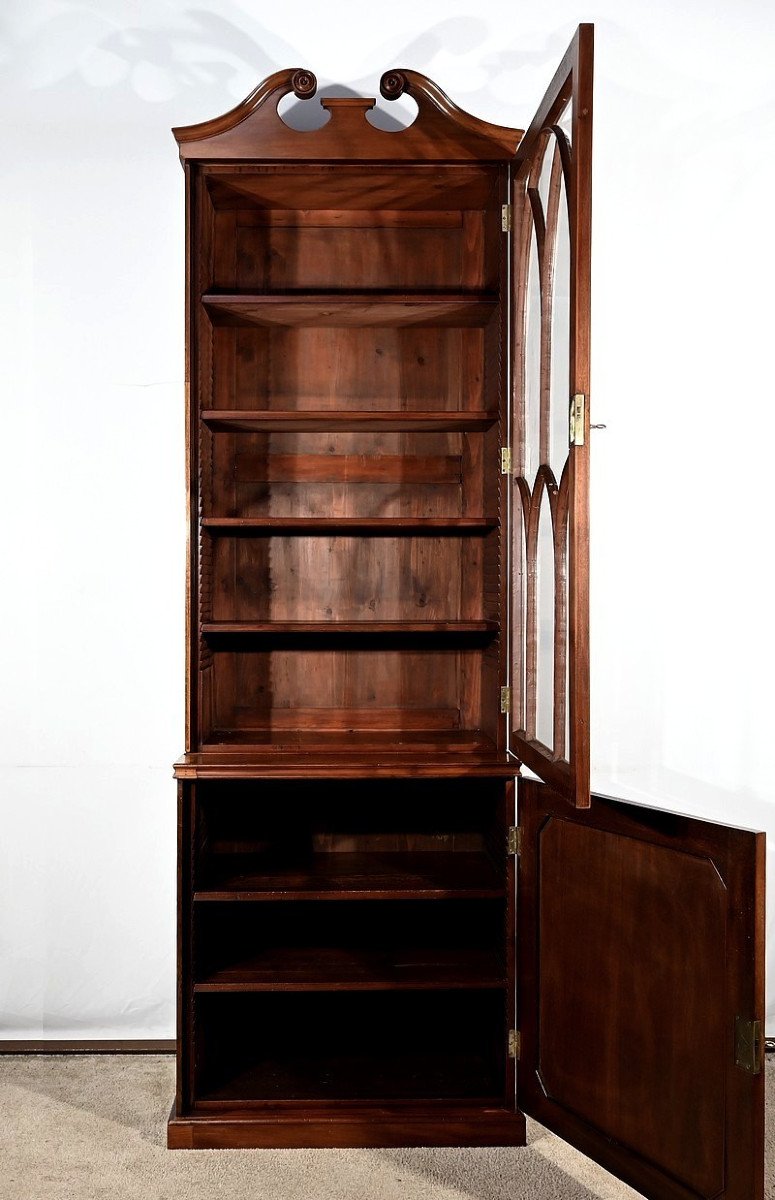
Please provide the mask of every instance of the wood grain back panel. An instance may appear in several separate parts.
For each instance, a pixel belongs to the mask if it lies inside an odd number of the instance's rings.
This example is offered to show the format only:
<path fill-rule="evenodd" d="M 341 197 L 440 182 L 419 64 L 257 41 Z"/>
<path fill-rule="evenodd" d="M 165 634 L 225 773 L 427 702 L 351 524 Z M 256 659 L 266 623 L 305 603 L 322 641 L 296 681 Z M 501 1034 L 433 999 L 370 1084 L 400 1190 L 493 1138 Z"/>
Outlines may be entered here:
<path fill-rule="evenodd" d="M 291 223 L 298 223 L 298 213 L 315 213 L 318 220 L 322 213 L 347 212 L 353 225 L 360 219 L 372 225 L 374 211 L 405 212 L 443 212 L 451 210 L 473 211 L 486 208 L 495 201 L 498 170 L 484 163 L 459 164 L 418 162 L 396 165 L 372 164 L 366 171 L 359 165 L 345 162 L 334 165 L 305 163 L 287 164 L 268 162 L 259 159 L 243 164 L 208 163 L 201 166 L 212 206 L 219 211 L 251 209 L 273 215 L 269 218 L 278 225 L 287 211 Z"/>
<path fill-rule="evenodd" d="M 487 617 L 483 610 L 482 556 L 479 538 L 471 538 L 300 536 L 217 538 L 214 571 L 216 582 L 210 621 L 264 620 L 283 621 L 451 621 Z"/>
<path fill-rule="evenodd" d="M 497 216 L 494 210 L 379 210 L 367 213 L 347 209 L 295 211 L 266 209 L 215 210 L 215 252 L 212 286 L 215 291 L 276 291 L 284 289 L 371 289 L 380 290 L 487 289 L 497 283 L 497 261 L 484 255 L 485 222 L 493 223 Z"/>
<path fill-rule="evenodd" d="M 359 517 L 388 518 L 408 517 L 429 518 L 494 516 L 498 507 L 485 514 L 477 463 L 482 453 L 472 444 L 481 440 L 481 434 L 452 433 L 337 433 L 221 434 L 215 435 L 212 507 L 205 516 L 354 518 Z"/>
<path fill-rule="evenodd" d="M 463 648 L 453 639 L 435 639 L 431 648 L 419 638 L 406 640 L 395 649 L 395 642 L 353 640 L 342 634 L 324 644 L 313 638 L 276 639 L 270 650 L 252 644 L 213 649 L 213 724 L 218 730 L 241 729 L 353 730 L 480 729 L 482 650 L 476 646 Z"/>
<path fill-rule="evenodd" d="M 450 327 L 383 327 L 218 327 L 212 332 L 216 351 L 212 407 L 228 409 L 325 410 L 474 410 L 486 408 L 484 389 L 484 333 L 482 329 Z"/>

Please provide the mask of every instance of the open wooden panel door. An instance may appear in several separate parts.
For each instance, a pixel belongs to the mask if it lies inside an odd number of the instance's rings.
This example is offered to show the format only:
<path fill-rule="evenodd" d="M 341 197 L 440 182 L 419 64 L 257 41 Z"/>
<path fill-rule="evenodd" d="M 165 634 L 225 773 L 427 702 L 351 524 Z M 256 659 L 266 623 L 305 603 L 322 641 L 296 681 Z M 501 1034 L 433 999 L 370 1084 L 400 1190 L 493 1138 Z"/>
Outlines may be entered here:
<path fill-rule="evenodd" d="M 652 1200 L 762 1200 L 764 1193 L 764 835 L 593 797 L 591 809 L 579 813 L 543 784 L 519 780 L 519 807 L 522 832 L 518 890 L 518 1021 L 522 1038 L 517 1087 L 519 1107 Z"/>
<path fill-rule="evenodd" d="M 589 806 L 589 399 L 591 179 L 593 26 L 581 25 L 519 147 L 515 162 L 512 202 L 513 253 L 512 370 L 512 750 L 523 763 L 578 807 Z"/>

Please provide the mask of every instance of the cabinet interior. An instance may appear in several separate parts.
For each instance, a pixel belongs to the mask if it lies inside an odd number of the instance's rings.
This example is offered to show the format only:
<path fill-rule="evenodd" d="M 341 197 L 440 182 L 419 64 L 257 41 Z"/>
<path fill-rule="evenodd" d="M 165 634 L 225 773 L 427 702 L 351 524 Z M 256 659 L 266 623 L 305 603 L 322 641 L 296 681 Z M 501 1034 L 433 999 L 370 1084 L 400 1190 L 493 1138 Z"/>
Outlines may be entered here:
<path fill-rule="evenodd" d="M 192 805 L 192 927 L 191 980 L 194 1038 L 191 1088 L 197 1106 L 307 1099 L 336 1100 L 504 1099 L 504 1052 L 510 1003 L 506 930 L 511 919 L 504 840 L 504 784 L 497 780 L 478 780 L 476 805 L 464 781 L 360 780 L 199 782 Z"/>
<path fill-rule="evenodd" d="M 196 1082 L 199 1110 L 237 1104 L 248 1106 L 280 1101 L 394 1101 L 471 1100 L 503 1104 L 503 1044 L 498 1035 L 503 1023 L 503 1000 L 494 993 L 457 991 L 414 994 L 376 991 L 362 994 L 348 993 L 273 994 L 199 997 L 196 1003 L 201 1055 Z"/>
<path fill-rule="evenodd" d="M 496 467 L 505 424 L 501 232 L 502 167 L 474 166 L 376 168 L 372 171 L 211 166 L 199 178 L 198 345 L 200 547 L 198 723 L 202 746 L 252 745 L 267 751 L 369 745 L 457 751 L 501 749 L 505 733 L 497 701 L 503 653 L 504 605 L 501 535 L 505 504 Z"/>

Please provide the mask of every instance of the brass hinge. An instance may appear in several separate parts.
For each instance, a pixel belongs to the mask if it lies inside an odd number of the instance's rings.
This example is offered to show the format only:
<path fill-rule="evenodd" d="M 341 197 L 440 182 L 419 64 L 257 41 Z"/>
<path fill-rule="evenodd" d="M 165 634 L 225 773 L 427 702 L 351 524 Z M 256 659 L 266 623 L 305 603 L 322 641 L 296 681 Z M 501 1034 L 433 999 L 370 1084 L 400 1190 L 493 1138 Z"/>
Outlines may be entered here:
<path fill-rule="evenodd" d="M 500 689 L 500 709 L 501 713 L 509 713 L 511 710 L 511 687 L 505 686 Z"/>
<path fill-rule="evenodd" d="M 502 205 L 502 232 L 508 232 L 512 230 L 512 206 L 511 203 Z"/>
<path fill-rule="evenodd" d="M 585 396 L 582 392 L 572 397 L 570 403 L 569 441 L 571 446 L 583 446 L 585 438 Z"/>
<path fill-rule="evenodd" d="M 735 1021 L 735 1062 L 736 1066 L 753 1075 L 759 1075 L 763 1069 L 764 1040 L 761 1021 L 748 1019 L 737 1015 Z"/>
<path fill-rule="evenodd" d="M 521 1036 L 519 1030 L 511 1029 L 508 1035 L 508 1053 L 509 1057 L 518 1060 L 520 1059 L 521 1051 Z"/>
<path fill-rule="evenodd" d="M 507 854 L 520 856 L 522 848 L 522 829 L 518 826 L 512 826 L 508 828 L 507 843 Z"/>
<path fill-rule="evenodd" d="M 512 450 L 510 446 L 501 447 L 500 456 L 501 454 L 501 474 L 511 475 L 512 467 Z"/>

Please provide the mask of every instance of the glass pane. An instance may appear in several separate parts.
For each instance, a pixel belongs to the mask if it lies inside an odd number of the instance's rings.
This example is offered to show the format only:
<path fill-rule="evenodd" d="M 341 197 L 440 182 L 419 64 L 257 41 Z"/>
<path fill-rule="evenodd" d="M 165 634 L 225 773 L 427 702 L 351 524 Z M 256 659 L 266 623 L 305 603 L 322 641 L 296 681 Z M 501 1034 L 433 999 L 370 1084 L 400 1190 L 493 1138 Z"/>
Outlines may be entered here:
<path fill-rule="evenodd" d="M 572 130 L 573 103 L 571 98 L 567 105 L 555 123 L 562 128 L 570 141 Z"/>
<path fill-rule="evenodd" d="M 570 396 L 569 371 L 570 331 L 570 239 L 565 182 L 560 171 L 554 254 L 554 273 L 552 310 L 550 396 L 550 462 L 558 483 L 568 455 L 569 443 L 569 426 L 568 417 Z"/>
<path fill-rule="evenodd" d="M 525 408 L 525 477 L 531 481 L 540 463 L 539 447 L 540 397 L 541 302 L 539 266 L 536 239 L 532 235 L 530 244 L 525 322 L 525 382 L 524 386 Z"/>
<path fill-rule="evenodd" d="M 537 601 L 536 608 L 536 664 L 537 680 L 536 703 L 536 738 L 551 748 L 554 743 L 554 688 L 553 684 L 554 666 L 554 549 L 550 505 L 545 491 L 542 496 L 537 543 L 536 572 Z"/>
<path fill-rule="evenodd" d="M 545 138 L 545 143 L 546 147 L 543 152 L 538 185 L 538 189 L 544 214 L 545 216 L 547 210 L 554 142 L 554 135 L 548 134 Z"/>

